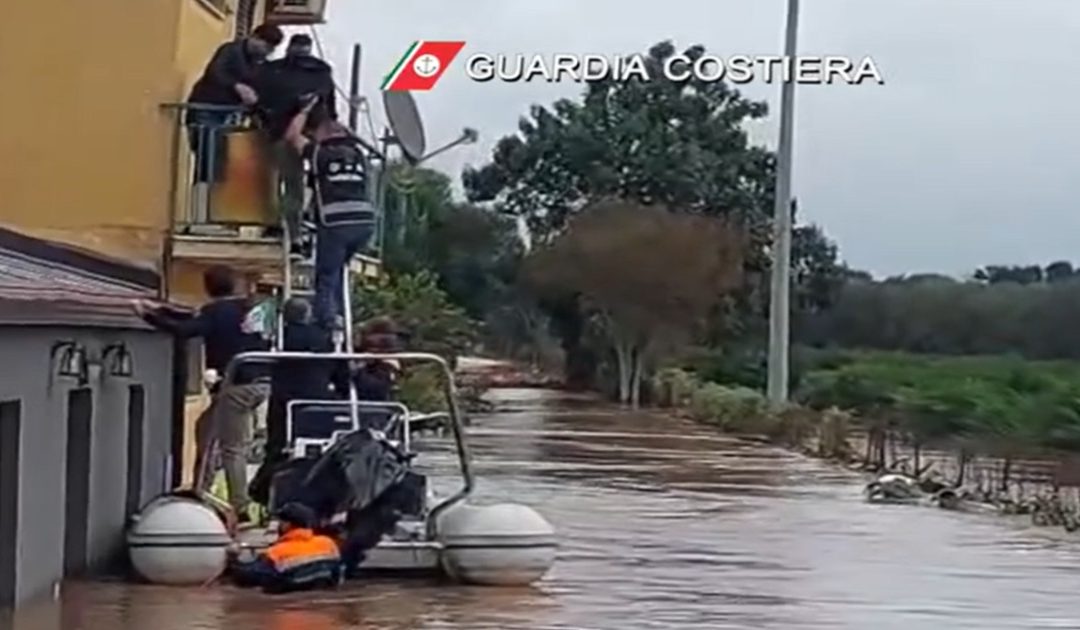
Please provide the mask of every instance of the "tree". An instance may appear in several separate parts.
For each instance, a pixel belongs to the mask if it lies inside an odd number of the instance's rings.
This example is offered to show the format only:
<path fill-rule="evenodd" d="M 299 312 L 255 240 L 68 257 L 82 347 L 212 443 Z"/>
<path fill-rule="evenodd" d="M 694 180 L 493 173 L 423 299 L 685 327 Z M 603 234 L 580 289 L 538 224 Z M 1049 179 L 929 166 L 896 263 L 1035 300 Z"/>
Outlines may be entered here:
<path fill-rule="evenodd" d="M 460 304 L 473 319 L 483 319 L 497 307 L 508 301 L 524 252 L 522 243 L 513 222 L 487 209 L 469 205 L 454 205 L 441 214 L 430 219 L 426 227 L 426 266 L 439 274 L 441 286 L 456 304 Z"/>
<path fill-rule="evenodd" d="M 410 350 L 429 352 L 444 356 L 452 360 L 469 349 L 478 337 L 478 324 L 468 318 L 462 309 L 451 302 L 446 294 L 438 287 L 436 278 L 432 273 L 424 271 L 416 274 L 398 274 L 386 276 L 376 283 L 355 285 L 353 297 L 353 309 L 357 323 L 378 316 L 390 317 L 409 337 Z"/>
<path fill-rule="evenodd" d="M 1044 276 L 1047 282 L 1052 283 L 1072 279 L 1076 274 L 1072 264 L 1067 261 L 1057 261 L 1048 265 L 1045 269 Z"/>
<path fill-rule="evenodd" d="M 979 269 L 974 273 L 974 279 L 990 284 L 1009 282 L 1020 284 L 1034 284 L 1041 283 L 1044 279 L 1042 267 L 1037 265 L 1023 266 L 1011 266 L 992 265 Z"/>
<path fill-rule="evenodd" d="M 749 286 L 739 295 L 729 296 L 729 305 L 715 310 L 723 336 L 742 328 L 738 323 L 749 313 L 762 314 L 756 282 L 768 268 L 765 248 L 770 239 L 775 157 L 768 149 L 751 145 L 744 125 L 766 115 L 766 103 L 748 100 L 723 81 L 670 81 L 662 74 L 663 63 L 677 52 L 672 42 L 660 42 L 643 55 L 650 80 L 619 81 L 609 78 L 589 83 L 581 101 L 561 100 L 548 107 L 537 105 L 519 123 L 519 133 L 502 138 L 495 147 L 490 164 L 463 172 L 463 182 L 470 201 L 491 203 L 500 212 L 524 219 L 534 242 L 542 244 L 556 238 L 573 215 L 594 201 L 609 197 L 668 207 L 680 211 L 726 217 L 739 225 L 750 238 L 744 256 Z M 595 358 L 584 343 L 585 317 L 575 297 L 543 300 L 552 325 L 562 340 L 569 386 L 590 386 Z M 694 45 L 684 53 L 691 58 L 700 58 L 706 50 Z"/>
<path fill-rule="evenodd" d="M 792 279 L 796 294 L 793 300 L 797 309 L 813 313 L 824 309 L 832 304 L 844 280 L 843 266 L 839 263 L 837 246 L 827 238 L 822 229 L 816 225 L 808 225 L 795 228 L 792 235 Z"/>
<path fill-rule="evenodd" d="M 429 240 L 427 226 L 434 218 L 442 216 L 453 204 L 451 181 L 445 174 L 431 169 L 414 167 L 408 164 L 399 162 L 390 165 L 384 203 L 385 213 L 383 258 L 388 269 L 394 272 L 414 273 L 424 268 Z"/>
<path fill-rule="evenodd" d="M 770 151 L 750 144 L 743 124 L 766 115 L 766 103 L 747 100 L 723 81 L 670 81 L 662 73 L 663 62 L 677 52 L 671 41 L 655 44 L 643 58 L 651 79 L 622 81 L 610 77 L 589 83 L 582 102 L 559 100 L 551 108 L 535 105 L 519 125 L 520 134 L 505 137 L 497 143 L 491 163 L 479 169 L 466 169 L 462 177 L 468 196 L 472 201 L 493 201 L 501 211 L 525 218 L 533 237 L 540 242 L 555 237 L 572 215 L 594 201 L 611 197 L 709 215 L 723 215 L 754 226 L 767 223 L 771 209 L 774 157 Z M 695 45 L 683 53 L 695 60 L 706 51 Z"/>
<path fill-rule="evenodd" d="M 504 304 L 513 285 L 523 252 L 523 245 L 514 221 L 487 208 L 453 202 L 449 177 L 437 171 L 398 164 L 391 167 L 392 184 L 386 194 L 387 218 L 384 261 L 387 269 L 393 274 L 415 274 L 426 271 L 434 274 L 440 287 L 452 302 L 462 307 L 469 316 L 477 321 L 486 319 L 495 308 Z M 401 216 L 402 199 L 407 199 L 406 214 Z"/>
<path fill-rule="evenodd" d="M 741 278 L 743 247 L 742 233 L 723 220 L 670 212 L 661 207 L 620 200 L 600 201 L 569 222 L 566 232 L 532 254 L 526 262 L 529 281 L 544 296 L 574 296 L 579 299 L 588 319 L 609 344 L 617 360 L 619 401 L 638 405 L 641 381 L 648 363 L 693 334 L 724 293 L 731 290 Z"/>
<path fill-rule="evenodd" d="M 921 274 L 891 278 L 884 281 L 848 281 L 842 288 L 832 306 L 810 317 L 808 324 L 797 330 L 801 342 L 822 346 L 857 347 L 942 354 L 987 354 L 1016 353 L 1032 359 L 1080 358 L 1080 329 L 1074 324 L 1080 313 L 1080 283 L 1070 278 L 1027 283 L 1003 279 L 1027 267 L 984 268 L 984 277 L 998 279 L 962 281 L 936 274 Z"/>

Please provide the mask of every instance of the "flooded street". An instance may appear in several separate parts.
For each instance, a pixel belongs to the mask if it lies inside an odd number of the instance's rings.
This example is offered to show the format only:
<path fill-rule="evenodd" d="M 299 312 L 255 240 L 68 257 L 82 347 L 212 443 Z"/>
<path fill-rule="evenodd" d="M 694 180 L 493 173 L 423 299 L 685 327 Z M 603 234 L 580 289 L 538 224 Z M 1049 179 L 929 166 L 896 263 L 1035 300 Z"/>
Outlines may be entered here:
<path fill-rule="evenodd" d="M 493 394 L 499 413 L 477 417 L 470 435 L 479 478 L 478 499 L 487 502 L 513 500 L 536 506 L 557 527 L 562 542 L 558 562 L 545 581 L 530 589 L 497 589 L 414 582 L 359 582 L 340 592 L 274 597 L 222 587 L 186 590 L 116 584 L 68 585 L 59 604 L 28 611 L 13 624 L 21 630 L 243 630 L 555 628 L 601 629 L 720 628 L 830 629 L 1080 628 L 1080 539 L 996 518 L 901 506 L 871 506 L 862 502 L 860 476 L 771 447 L 737 441 L 692 424 L 649 413 L 631 415 L 553 393 L 506 389 Z M 447 441 L 427 439 L 434 469 L 445 476 L 455 469 Z"/>

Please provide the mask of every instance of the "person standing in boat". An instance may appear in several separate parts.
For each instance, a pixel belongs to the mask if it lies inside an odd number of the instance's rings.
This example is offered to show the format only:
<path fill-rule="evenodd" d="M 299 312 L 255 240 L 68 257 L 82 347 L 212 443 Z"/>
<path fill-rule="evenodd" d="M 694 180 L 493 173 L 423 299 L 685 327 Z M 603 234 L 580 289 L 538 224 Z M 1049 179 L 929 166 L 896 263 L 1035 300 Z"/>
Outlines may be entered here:
<path fill-rule="evenodd" d="M 242 523 L 251 520 L 248 513 L 249 499 L 247 489 L 247 454 L 252 440 L 254 412 L 269 395 L 266 366 L 248 364 L 239 366 L 231 384 L 227 386 L 216 383 L 210 386 L 211 402 L 195 422 L 196 457 L 193 479 L 194 489 L 199 492 L 207 490 L 212 479 L 213 467 L 207 458 L 215 441 L 220 445 L 230 503 Z M 152 325 L 183 338 L 201 338 L 204 343 L 206 368 L 222 377 L 234 356 L 244 352 L 269 350 L 269 342 L 264 331 L 253 329 L 252 324 L 256 306 L 248 297 L 236 295 L 236 279 L 232 269 L 222 266 L 213 266 L 204 273 L 204 288 L 211 300 L 201 307 L 194 318 L 184 319 L 140 300 L 134 304 L 136 312 Z"/>
<path fill-rule="evenodd" d="M 271 479 L 278 466 L 287 459 L 287 412 L 289 402 L 295 400 L 323 400 L 331 397 L 331 385 L 337 365 L 331 361 L 311 361 L 283 359 L 276 362 L 271 369 L 271 390 L 267 416 L 267 439 L 264 461 L 252 481 L 249 489 L 252 499 L 264 505 L 268 504 Z M 313 324 L 311 304 L 306 300 L 298 297 L 292 297 L 283 304 L 282 313 L 284 324 L 282 350 L 289 352 L 332 352 L 334 348 L 329 333 Z"/>
<path fill-rule="evenodd" d="M 336 121 L 318 97 L 312 97 L 290 124 L 286 132 L 286 140 L 310 165 L 310 185 L 312 189 L 316 227 L 314 308 L 316 322 L 328 330 L 341 330 L 344 325 L 344 299 L 343 270 L 353 257 L 368 247 L 376 231 L 378 209 L 371 201 L 368 172 L 368 158 L 359 140 L 345 127 Z"/>
<path fill-rule="evenodd" d="M 365 361 L 356 372 L 355 379 L 357 397 L 363 400 L 388 402 L 393 399 L 393 389 L 402 368 L 400 363 L 391 359 L 386 361 Z M 357 351 L 379 354 L 389 354 L 402 351 L 401 335 L 397 334 L 397 327 L 390 318 L 380 317 L 364 323 Z"/>

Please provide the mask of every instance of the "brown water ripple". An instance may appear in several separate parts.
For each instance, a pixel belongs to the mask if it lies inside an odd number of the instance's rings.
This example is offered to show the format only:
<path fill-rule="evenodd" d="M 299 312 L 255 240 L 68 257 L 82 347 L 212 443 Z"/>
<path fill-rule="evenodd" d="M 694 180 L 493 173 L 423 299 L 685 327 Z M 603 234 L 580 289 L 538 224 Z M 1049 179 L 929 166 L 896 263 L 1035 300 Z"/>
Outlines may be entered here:
<path fill-rule="evenodd" d="M 597 404 L 592 398 L 531 391 L 496 391 L 497 413 L 477 418 L 470 435 L 480 480 L 478 497 L 484 501 L 524 501 L 540 509 L 558 528 L 562 541 L 558 562 L 546 580 L 531 589 L 488 589 L 427 582 L 371 581 L 333 593 L 273 598 L 229 588 L 185 590 L 109 583 L 69 585 L 59 604 L 39 606 L 3 626 L 31 630 L 315 630 L 348 628 L 393 629 L 529 629 L 774 628 L 778 630 L 831 629 L 1080 628 L 1080 546 L 1076 537 L 1032 528 L 1023 521 L 900 506 L 870 506 L 861 501 L 862 477 L 776 448 L 737 440 L 687 422 L 649 413 L 630 413 Z M 437 487 L 452 489 L 453 451 L 445 438 L 424 438 L 425 469 L 441 477 Z"/>

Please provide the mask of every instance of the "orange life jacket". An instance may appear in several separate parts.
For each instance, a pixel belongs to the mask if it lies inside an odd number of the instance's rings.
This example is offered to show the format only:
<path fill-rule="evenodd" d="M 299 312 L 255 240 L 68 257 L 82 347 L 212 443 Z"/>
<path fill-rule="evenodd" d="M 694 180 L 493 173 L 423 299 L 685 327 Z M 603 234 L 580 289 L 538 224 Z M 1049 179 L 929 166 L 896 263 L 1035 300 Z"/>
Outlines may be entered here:
<path fill-rule="evenodd" d="M 310 529 L 302 528 L 294 528 L 287 531 L 272 545 L 264 553 L 278 574 L 290 581 L 296 580 L 298 584 L 306 581 L 323 579 L 326 574 L 336 574 L 340 569 L 340 552 L 335 541 L 327 536 L 317 535 Z"/>

